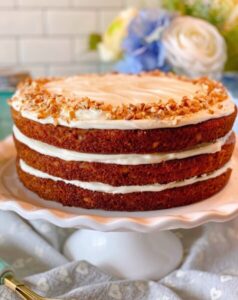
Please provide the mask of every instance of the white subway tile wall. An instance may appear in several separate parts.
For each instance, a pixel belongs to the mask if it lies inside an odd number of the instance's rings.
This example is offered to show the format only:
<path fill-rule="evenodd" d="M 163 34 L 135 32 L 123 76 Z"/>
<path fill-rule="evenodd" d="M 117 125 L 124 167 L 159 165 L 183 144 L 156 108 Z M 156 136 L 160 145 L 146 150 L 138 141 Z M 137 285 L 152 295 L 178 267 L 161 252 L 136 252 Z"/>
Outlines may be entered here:
<path fill-rule="evenodd" d="M 109 23 L 110 25 L 111 20 L 112 20 L 117 16 L 120 11 L 121 10 L 117 10 L 113 9 L 115 10 L 104 10 L 100 12 L 99 13 L 99 28 L 101 32 L 104 32 L 106 29 L 108 25 Z"/>
<path fill-rule="evenodd" d="M 153 6 L 159 4 L 159 0 L 0 0 L 0 68 L 9 66 L 18 70 L 29 70 L 33 76 L 58 75 L 67 75 L 80 73 L 95 72 L 110 69 L 111 66 L 101 65 L 98 58 L 97 53 L 88 51 L 88 35 L 92 32 L 100 33 L 104 31 L 111 20 L 117 15 L 120 10 L 130 6 Z"/>
<path fill-rule="evenodd" d="M 34 64 L 41 63 L 68 63 L 72 62 L 71 40 L 68 38 L 48 38 L 32 38 L 22 39 L 19 44 L 20 56 L 20 60 L 23 64 L 26 63 L 36 63 Z"/>
<path fill-rule="evenodd" d="M 9 38 L 2 38 L 0 44 L 0 61 L 1 61 L 3 66 L 7 66 L 9 64 L 16 64 L 17 62 L 17 50 L 16 43 L 15 39 Z"/>
<path fill-rule="evenodd" d="M 0 5 L 1 9 L 3 7 L 14 7 L 15 5 L 15 0 L 0 0 Z"/>
<path fill-rule="evenodd" d="M 0 9 L 0 36 L 16 36 L 35 35 L 39 35 L 43 34 L 43 13 L 39 10 L 32 10 L 30 9 L 25 11 L 13 9 L 5 9 Z"/>
<path fill-rule="evenodd" d="M 115 7 L 120 8 L 122 7 L 124 3 L 123 0 L 87 0 L 70 0 L 73 5 L 77 7 L 83 7 L 100 8 L 111 8 Z"/>
<path fill-rule="evenodd" d="M 42 8 L 47 7 L 45 8 L 56 7 L 68 7 L 69 1 L 70 0 L 16 0 L 17 4 L 21 7 L 26 7 Z M 5 0 L 0 0 L 3 1 Z"/>

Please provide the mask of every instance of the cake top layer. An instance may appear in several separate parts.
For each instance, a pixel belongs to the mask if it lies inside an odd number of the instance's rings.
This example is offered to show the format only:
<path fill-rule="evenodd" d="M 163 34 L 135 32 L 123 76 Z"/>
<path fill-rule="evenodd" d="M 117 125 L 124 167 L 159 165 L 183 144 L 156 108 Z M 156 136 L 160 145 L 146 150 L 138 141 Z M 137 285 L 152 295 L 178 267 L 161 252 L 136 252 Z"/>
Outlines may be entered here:
<path fill-rule="evenodd" d="M 205 78 L 193 80 L 159 72 L 151 72 L 138 75 L 109 74 L 103 75 L 85 75 L 63 78 L 48 78 L 28 81 L 20 86 L 10 103 L 14 109 L 21 112 L 22 116 L 43 123 L 52 123 L 71 127 L 88 128 L 106 128 L 117 129 L 174 127 L 193 123 L 197 123 L 205 120 L 230 114 L 234 111 L 234 106 L 222 84 Z"/>

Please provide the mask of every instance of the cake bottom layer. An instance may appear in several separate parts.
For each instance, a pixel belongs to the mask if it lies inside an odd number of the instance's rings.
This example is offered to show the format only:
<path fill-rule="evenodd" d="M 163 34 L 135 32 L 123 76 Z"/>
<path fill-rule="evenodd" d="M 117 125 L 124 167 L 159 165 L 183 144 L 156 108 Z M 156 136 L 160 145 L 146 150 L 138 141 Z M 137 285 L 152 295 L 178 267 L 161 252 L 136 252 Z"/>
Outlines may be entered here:
<path fill-rule="evenodd" d="M 181 206 L 191 204 L 208 198 L 220 191 L 225 186 L 229 179 L 231 173 L 231 169 L 227 169 L 225 172 L 218 176 L 213 178 L 177 188 L 168 189 L 157 192 L 137 192 L 122 194 L 114 194 L 94 191 L 81 188 L 71 184 L 68 184 L 62 181 L 55 181 L 48 179 L 37 177 L 25 172 L 21 169 L 18 160 L 17 165 L 17 170 L 19 178 L 25 187 L 47 200 L 51 200 L 59 202 L 66 206 L 71 206 L 92 209 L 100 209 L 116 211 L 143 211 L 163 209 Z"/>

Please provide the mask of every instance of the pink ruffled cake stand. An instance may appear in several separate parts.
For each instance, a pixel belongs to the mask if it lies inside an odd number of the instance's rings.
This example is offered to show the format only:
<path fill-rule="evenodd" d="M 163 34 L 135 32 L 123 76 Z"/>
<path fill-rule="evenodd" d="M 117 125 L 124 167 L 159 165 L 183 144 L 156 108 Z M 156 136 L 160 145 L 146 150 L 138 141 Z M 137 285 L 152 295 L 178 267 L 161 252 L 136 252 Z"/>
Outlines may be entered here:
<path fill-rule="evenodd" d="M 91 210 L 69 207 L 64 207 L 59 203 L 43 200 L 25 188 L 18 179 L 15 168 L 15 152 L 12 138 L 10 137 L 0 143 L 0 209 L 15 212 L 27 220 L 42 219 L 64 228 L 74 228 L 79 229 L 69 237 L 64 246 L 64 254 L 71 259 L 80 260 L 87 260 L 113 275 L 133 279 L 159 279 L 178 267 L 182 259 L 183 252 L 182 245 L 178 237 L 169 230 L 181 228 L 192 228 L 211 221 L 224 222 L 238 215 L 238 147 L 236 147 L 232 162 L 233 174 L 227 186 L 218 194 L 204 201 L 188 206 L 164 210 L 144 212 L 112 212 L 97 210 Z"/>

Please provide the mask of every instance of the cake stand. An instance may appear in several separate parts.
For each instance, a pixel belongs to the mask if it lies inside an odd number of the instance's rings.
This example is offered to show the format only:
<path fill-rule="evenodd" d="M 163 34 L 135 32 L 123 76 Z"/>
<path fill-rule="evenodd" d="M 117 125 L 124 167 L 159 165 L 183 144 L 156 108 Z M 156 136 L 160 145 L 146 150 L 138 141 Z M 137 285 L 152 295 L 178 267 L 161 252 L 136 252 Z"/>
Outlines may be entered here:
<path fill-rule="evenodd" d="M 98 210 L 90 210 L 68 207 L 64 207 L 58 203 L 44 200 L 24 188 L 17 178 L 15 167 L 15 153 L 12 138 L 11 137 L 0 143 L 0 209 L 16 212 L 24 218 L 30 220 L 43 219 L 63 228 L 79 228 L 66 242 L 64 248 L 65 255 L 71 259 L 86 260 L 98 266 L 109 273 L 116 276 L 133 279 L 159 279 L 175 269 L 181 263 L 183 252 L 181 243 L 177 236 L 169 230 L 181 228 L 191 228 L 212 221 L 222 222 L 235 217 L 238 213 L 238 148 L 236 147 L 232 162 L 233 173 L 230 182 L 220 193 L 204 201 L 188 206 L 164 210 L 145 212 L 109 212 Z"/>

